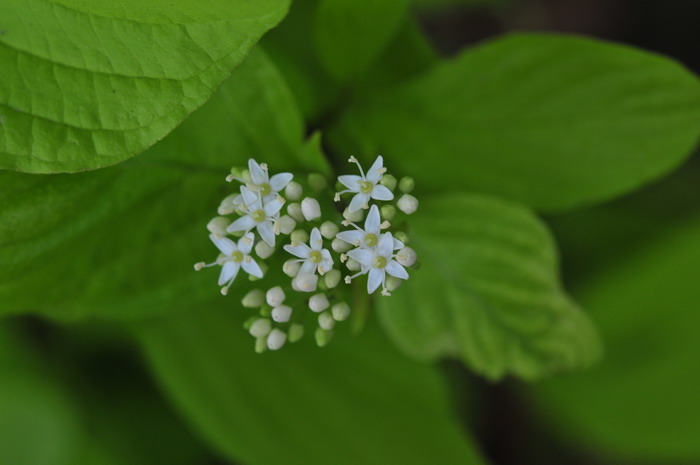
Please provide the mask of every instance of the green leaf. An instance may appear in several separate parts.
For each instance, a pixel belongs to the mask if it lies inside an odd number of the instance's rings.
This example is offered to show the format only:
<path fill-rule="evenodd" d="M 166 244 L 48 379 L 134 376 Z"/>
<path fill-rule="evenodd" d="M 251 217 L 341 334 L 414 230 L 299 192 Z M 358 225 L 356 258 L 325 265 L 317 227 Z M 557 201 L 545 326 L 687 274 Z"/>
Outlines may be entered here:
<path fill-rule="evenodd" d="M 309 165 L 316 169 L 316 162 L 299 158 L 304 144 L 301 119 L 287 88 L 278 73 L 261 53 L 253 52 L 215 97 L 168 137 L 141 156 L 111 168 L 78 174 L 40 175 L 0 172 L 0 303 L 0 313 L 34 311 L 57 317 L 83 317 L 93 315 L 116 318 L 133 318 L 165 310 L 162 303 L 217 292 L 211 275 L 193 272 L 193 263 L 216 255 L 205 226 L 215 214 L 220 201 L 236 188 L 223 182 L 231 165 L 244 165 L 249 155 L 264 159 L 277 171 Z"/>
<path fill-rule="evenodd" d="M 689 155 L 700 135 L 700 84 L 695 76 L 670 59 L 623 46 L 582 38 L 548 35 L 512 35 L 476 47 L 401 86 L 389 87 L 358 103 L 330 135 L 332 144 L 343 153 L 381 153 L 389 160 L 394 160 L 406 174 L 421 173 L 420 184 L 434 190 L 467 189 L 502 195 L 544 210 L 561 210 L 618 196 L 670 171 Z"/>
<path fill-rule="evenodd" d="M 316 49 L 321 61 L 332 76 L 342 82 L 354 79 L 362 74 L 377 59 L 399 29 L 406 12 L 408 0 L 387 0 L 383 1 L 363 0 L 320 0 L 316 17 L 314 34 Z"/>
<path fill-rule="evenodd" d="M 448 410 L 445 390 L 434 368 L 408 361 L 395 351 L 375 329 L 365 331 L 360 337 L 340 336 L 323 349 L 314 346 L 309 335 L 301 342 L 277 352 L 254 354 L 254 339 L 241 330 L 245 309 L 210 304 L 197 306 L 196 310 L 171 316 L 163 321 L 144 322 L 138 332 L 150 365 L 159 382 L 175 404 L 212 445 L 233 460 L 258 465 L 364 464 L 369 465 L 438 463 L 442 465 L 483 463 Z"/>
<path fill-rule="evenodd" d="M 190 0 L 144 2 L 133 0 L 122 2 L 74 0 L 4 0 L 0 5 L 0 69 L 4 70 L 0 90 L 0 113 L 4 122 L 0 128 L 0 168 L 36 173 L 73 172 L 114 165 L 143 151 L 163 137 L 210 97 L 263 33 L 278 23 L 286 13 L 290 0 L 230 1 L 218 0 L 204 4 Z"/>
<path fill-rule="evenodd" d="M 584 284 L 577 293 L 599 327 L 606 346 L 606 357 L 597 367 L 585 374 L 547 381 L 534 389 L 535 397 L 553 429 L 580 448 L 594 448 L 596 452 L 611 456 L 615 462 L 696 463 L 700 460 L 700 406 L 696 397 L 700 389 L 700 379 L 696 374 L 700 361 L 700 347 L 697 342 L 700 314 L 697 310 L 700 294 L 697 277 L 700 273 L 700 222 L 697 218 L 670 229 L 665 236 L 639 248 L 637 252 Z"/>
<path fill-rule="evenodd" d="M 551 236 L 545 226 L 527 209 L 491 197 L 463 194 L 443 194 L 422 199 L 420 213 L 411 218 L 411 245 L 420 256 L 421 266 L 392 297 L 377 299 L 380 319 L 393 339 L 409 353 L 419 357 L 459 356 L 473 369 L 491 379 L 498 379 L 510 373 L 530 380 L 556 372 L 585 367 L 598 358 L 600 347 L 595 330 L 587 318 L 563 291 L 559 282 L 557 256 Z"/>

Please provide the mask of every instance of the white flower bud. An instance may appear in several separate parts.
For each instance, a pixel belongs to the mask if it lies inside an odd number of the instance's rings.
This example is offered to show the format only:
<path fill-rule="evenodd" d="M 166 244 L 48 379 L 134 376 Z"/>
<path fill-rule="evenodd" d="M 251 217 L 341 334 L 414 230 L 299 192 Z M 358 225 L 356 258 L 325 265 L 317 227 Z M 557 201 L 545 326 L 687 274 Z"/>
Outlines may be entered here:
<path fill-rule="evenodd" d="M 289 342 L 292 343 L 296 342 L 302 338 L 304 334 L 304 328 L 302 325 L 294 323 L 289 327 L 288 336 Z"/>
<path fill-rule="evenodd" d="M 288 322 L 291 316 L 292 312 L 292 308 L 285 305 L 281 305 L 274 308 L 271 313 L 272 318 L 275 322 L 282 323 Z"/>
<path fill-rule="evenodd" d="M 321 328 L 325 330 L 332 330 L 335 325 L 335 321 L 330 313 L 324 312 L 318 315 L 318 323 Z"/>
<path fill-rule="evenodd" d="M 357 271 L 361 269 L 360 263 L 355 260 L 351 258 L 349 258 L 346 263 L 348 270 L 353 271 Z"/>
<path fill-rule="evenodd" d="M 417 258 L 417 254 L 412 248 L 408 247 L 403 247 L 396 255 L 396 259 L 401 265 L 406 266 L 412 266 L 416 262 Z"/>
<path fill-rule="evenodd" d="M 301 267 L 301 263 L 295 260 L 287 260 L 283 265 L 283 272 L 288 276 L 294 278 L 298 273 Z"/>
<path fill-rule="evenodd" d="M 261 259 L 265 259 L 269 257 L 274 253 L 275 249 L 269 245 L 264 241 L 260 240 L 255 246 L 255 252 Z"/>
<path fill-rule="evenodd" d="M 318 276 L 314 273 L 299 273 L 294 279 L 292 284 L 296 287 L 295 291 L 296 290 L 300 292 L 313 292 L 317 289 L 318 283 Z"/>
<path fill-rule="evenodd" d="M 207 229 L 213 234 L 221 236 L 227 236 L 226 228 L 231 224 L 231 220 L 227 218 L 222 216 L 218 216 L 209 221 L 207 225 Z"/>
<path fill-rule="evenodd" d="M 309 307 L 312 311 L 317 312 L 321 312 L 325 310 L 329 307 L 329 303 L 327 298 L 325 294 L 320 293 L 312 296 L 309 301 Z"/>
<path fill-rule="evenodd" d="M 276 307 L 283 303 L 286 297 L 284 292 L 280 286 L 276 286 L 268 290 L 266 294 L 266 298 L 267 304 L 272 307 Z"/>
<path fill-rule="evenodd" d="M 291 217 L 287 215 L 282 215 L 279 219 L 276 224 L 279 231 L 283 234 L 287 235 L 291 233 L 296 227 L 296 221 Z"/>
<path fill-rule="evenodd" d="M 293 202 L 295 203 L 290 203 L 287 207 L 287 214 L 291 217 L 298 222 L 300 222 L 304 221 L 304 217 L 302 211 L 301 206 L 299 203 Z"/>
<path fill-rule="evenodd" d="M 301 206 L 301 210 L 304 217 L 307 221 L 315 220 L 321 216 L 320 206 L 317 200 L 309 197 L 303 199 Z"/>
<path fill-rule="evenodd" d="M 331 310 L 333 318 L 337 321 L 342 321 L 346 320 L 349 316 L 351 311 L 349 306 L 346 302 L 341 302 L 334 305 Z"/>
<path fill-rule="evenodd" d="M 290 181 L 285 188 L 285 195 L 289 200 L 296 201 L 302 198 L 303 193 L 303 189 L 301 185 L 294 181 Z"/>
<path fill-rule="evenodd" d="M 336 287 L 339 283 L 341 279 L 341 272 L 336 269 L 332 269 L 324 275 L 324 282 L 328 289 L 332 289 Z"/>
<path fill-rule="evenodd" d="M 400 287 L 400 286 L 403 282 L 403 280 L 392 276 L 388 276 L 385 282 L 385 286 L 388 291 L 394 291 Z"/>
<path fill-rule="evenodd" d="M 240 194 L 231 194 L 223 199 L 218 207 L 217 211 L 219 215 L 226 215 L 230 214 L 234 212 L 236 208 L 236 204 L 234 204 L 234 200 L 238 198 Z"/>
<path fill-rule="evenodd" d="M 364 217 L 364 210 L 360 209 L 352 213 L 346 208 L 343 213 L 343 217 L 348 220 L 356 223 L 361 221 Z"/>
<path fill-rule="evenodd" d="M 399 199 L 397 203 L 398 208 L 403 212 L 408 215 L 412 214 L 417 210 L 418 206 L 418 200 L 413 196 L 409 194 L 403 194 Z"/>
<path fill-rule="evenodd" d="M 325 330 L 319 327 L 315 332 L 315 338 L 316 342 L 319 347 L 323 347 L 329 343 L 333 335 L 332 331 Z"/>
<path fill-rule="evenodd" d="M 265 295 L 260 289 L 252 290 L 245 295 L 242 300 L 242 305 L 247 308 L 256 308 L 260 307 L 264 304 L 265 300 Z"/>
<path fill-rule="evenodd" d="M 308 232 L 304 230 L 300 229 L 299 229 L 292 232 L 290 238 L 292 243 L 296 243 L 300 244 L 309 242 L 310 237 Z"/>
<path fill-rule="evenodd" d="M 409 177 L 405 177 L 400 180 L 399 185 L 399 190 L 404 193 L 407 194 L 411 192 L 414 188 L 415 186 L 415 182 L 413 178 Z"/>
<path fill-rule="evenodd" d="M 270 332 L 271 328 L 271 321 L 268 319 L 262 319 L 262 318 L 255 321 L 251 326 L 249 332 L 252 336 L 257 338 L 266 336 Z"/>
<path fill-rule="evenodd" d="M 342 253 L 346 252 L 352 248 L 353 246 L 350 244 L 337 238 L 334 238 L 331 244 L 331 247 L 334 251 L 338 253 Z"/>
<path fill-rule="evenodd" d="M 334 223 L 330 221 L 326 221 L 321 225 L 320 230 L 321 235 L 325 238 L 330 240 L 334 238 L 339 231 L 339 227 Z"/>
<path fill-rule="evenodd" d="M 267 347 L 271 350 L 278 350 L 283 347 L 285 343 L 287 338 L 287 334 L 282 331 L 278 329 L 273 329 L 270 333 L 267 338 Z"/>

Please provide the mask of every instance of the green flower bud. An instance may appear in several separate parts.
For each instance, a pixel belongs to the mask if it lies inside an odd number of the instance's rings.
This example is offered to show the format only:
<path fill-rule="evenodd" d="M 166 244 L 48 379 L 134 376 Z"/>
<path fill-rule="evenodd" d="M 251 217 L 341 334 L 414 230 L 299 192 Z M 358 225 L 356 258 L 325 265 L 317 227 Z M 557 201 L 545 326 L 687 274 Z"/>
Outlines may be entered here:
<path fill-rule="evenodd" d="M 380 212 L 382 218 L 388 221 L 392 221 L 396 214 L 396 208 L 392 205 L 386 204 L 381 207 Z"/>
<path fill-rule="evenodd" d="M 380 184 L 386 187 L 390 190 L 392 191 L 396 188 L 397 184 L 397 180 L 394 176 L 389 174 L 385 174 L 380 180 Z"/>
<path fill-rule="evenodd" d="M 301 222 L 305 220 L 302 211 L 300 203 L 292 202 L 287 207 L 287 214 L 297 222 Z"/>
<path fill-rule="evenodd" d="M 334 238 L 339 231 L 339 227 L 334 223 L 330 221 L 326 221 L 321 225 L 320 230 L 321 235 L 325 238 L 330 240 Z"/>
<path fill-rule="evenodd" d="M 324 282 L 328 289 L 332 289 L 336 287 L 339 283 L 341 279 L 341 272 L 336 269 L 332 269 L 324 275 Z"/>
<path fill-rule="evenodd" d="M 309 239 L 309 234 L 305 230 L 299 229 L 294 231 L 293 231 L 291 235 L 291 239 L 292 243 L 308 243 Z"/>
<path fill-rule="evenodd" d="M 393 237 L 398 240 L 405 244 L 407 244 L 409 240 L 409 238 L 408 234 L 402 231 L 398 231 L 398 232 L 393 233 Z"/>
<path fill-rule="evenodd" d="M 304 328 L 302 325 L 294 323 L 289 327 L 288 336 L 289 342 L 292 343 L 299 341 L 303 337 L 304 333 Z"/>
<path fill-rule="evenodd" d="M 320 192 L 326 189 L 328 185 L 326 178 L 322 175 L 318 173 L 312 173 L 308 175 L 307 181 L 310 187 L 316 192 Z"/>
<path fill-rule="evenodd" d="M 332 310 L 331 308 L 333 318 L 337 321 L 342 321 L 346 320 L 349 316 L 351 311 L 349 305 L 345 302 L 341 302 L 333 305 Z"/>
<path fill-rule="evenodd" d="M 254 289 L 249 292 L 243 297 L 242 302 L 243 307 L 250 308 L 258 308 L 264 304 L 265 300 L 265 295 L 263 291 L 259 289 Z"/>
<path fill-rule="evenodd" d="M 318 321 L 319 327 L 325 330 L 332 330 L 336 323 L 332 315 L 328 312 L 324 312 L 318 315 Z"/>
<path fill-rule="evenodd" d="M 409 177 L 404 177 L 400 180 L 399 185 L 399 189 L 401 192 L 406 194 L 412 192 L 415 186 L 415 182 L 413 178 Z"/>
<path fill-rule="evenodd" d="M 315 338 L 316 342 L 319 347 L 323 347 L 327 345 L 331 340 L 333 335 L 333 331 L 325 330 L 319 327 L 315 332 Z"/>

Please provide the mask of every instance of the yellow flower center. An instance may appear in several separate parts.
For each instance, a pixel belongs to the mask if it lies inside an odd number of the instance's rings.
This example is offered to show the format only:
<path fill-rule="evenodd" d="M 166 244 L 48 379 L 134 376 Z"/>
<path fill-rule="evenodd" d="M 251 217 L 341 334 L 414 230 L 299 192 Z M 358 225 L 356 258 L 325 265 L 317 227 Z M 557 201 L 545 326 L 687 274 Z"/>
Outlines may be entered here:
<path fill-rule="evenodd" d="M 362 193 L 369 194 L 372 192 L 374 185 L 372 182 L 368 181 L 361 181 L 359 182 L 360 186 L 360 189 Z"/>
<path fill-rule="evenodd" d="M 387 263 L 386 257 L 378 256 L 373 259 L 373 265 L 375 268 L 382 269 L 386 267 Z"/>
<path fill-rule="evenodd" d="M 269 184 L 268 183 L 264 183 L 259 186 L 261 194 L 263 197 L 269 195 L 271 192 L 271 188 Z"/>
<path fill-rule="evenodd" d="M 377 236 L 373 234 L 369 233 L 371 234 L 367 234 L 364 239 L 366 244 L 371 247 L 375 246 L 377 243 Z"/>
<path fill-rule="evenodd" d="M 266 217 L 265 212 L 262 210 L 257 210 L 252 213 L 251 216 L 256 222 L 262 222 Z"/>
<path fill-rule="evenodd" d="M 321 262 L 322 260 L 322 255 L 320 251 L 312 251 L 310 254 L 309 259 L 312 263 L 316 263 L 317 264 Z"/>
<path fill-rule="evenodd" d="M 244 257 L 243 253 L 239 251 L 234 251 L 231 257 L 233 261 L 238 263 L 242 262 Z"/>

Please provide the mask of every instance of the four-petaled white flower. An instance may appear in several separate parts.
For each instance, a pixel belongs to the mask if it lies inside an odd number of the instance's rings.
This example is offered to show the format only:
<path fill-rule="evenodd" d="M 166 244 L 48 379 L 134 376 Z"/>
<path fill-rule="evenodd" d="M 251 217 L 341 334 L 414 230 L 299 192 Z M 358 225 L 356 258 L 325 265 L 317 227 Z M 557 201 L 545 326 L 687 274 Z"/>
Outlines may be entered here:
<path fill-rule="evenodd" d="M 338 177 L 338 181 L 349 189 L 337 193 L 335 197 L 335 201 L 339 201 L 341 194 L 348 193 L 355 193 L 348 208 L 348 212 L 352 213 L 363 208 L 368 208 L 370 199 L 388 201 L 394 199 L 394 194 L 386 187 L 378 183 L 386 170 L 383 166 L 383 160 L 382 156 L 378 156 L 366 175 L 361 166 L 355 157 L 350 157 L 350 163 L 357 163 L 361 176 L 353 175 L 343 175 Z"/>
<path fill-rule="evenodd" d="M 380 236 L 377 246 L 373 248 L 357 248 L 347 252 L 348 256 L 361 264 L 361 271 L 351 277 L 346 277 L 346 283 L 360 275 L 368 273 L 368 283 L 367 290 L 371 295 L 382 284 L 382 295 L 390 295 L 385 284 L 387 274 L 400 279 L 407 280 L 409 276 L 405 268 L 396 261 L 394 253 L 395 248 L 394 239 L 391 233 L 387 232 Z"/>
<path fill-rule="evenodd" d="M 243 231 L 248 232 L 255 228 L 263 240 L 273 248 L 275 244 L 275 234 L 273 225 L 279 218 L 279 213 L 284 203 L 282 198 L 278 196 L 264 203 L 260 192 L 254 192 L 245 187 L 241 187 L 241 193 L 244 204 L 239 207 L 246 214 L 232 223 L 227 229 L 228 233 Z"/>
<path fill-rule="evenodd" d="M 355 229 L 337 233 L 336 237 L 356 247 L 369 248 L 377 246 L 379 240 L 381 227 L 381 220 L 379 210 L 376 205 L 372 205 L 365 220 L 364 230 L 351 222 L 343 223 L 352 225 Z M 394 238 L 394 249 L 399 249 L 404 247 L 403 243 Z"/>
<path fill-rule="evenodd" d="M 294 262 L 303 262 L 299 274 L 312 273 L 318 272 L 321 276 L 331 270 L 333 265 L 333 260 L 328 249 L 323 249 L 323 240 L 318 228 L 313 228 L 311 232 L 309 245 L 302 243 L 294 243 L 284 246 L 284 250 L 300 259 Z"/>
<path fill-rule="evenodd" d="M 258 278 L 262 278 L 263 274 L 262 270 L 250 254 L 254 241 L 254 237 L 253 233 L 247 233 L 236 243 L 228 238 L 212 234 L 210 238 L 216 247 L 220 250 L 221 254 L 214 264 L 222 265 L 222 269 L 218 281 L 218 286 L 224 286 L 221 293 L 226 294 L 241 268 L 247 273 Z"/>

